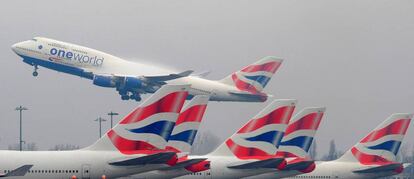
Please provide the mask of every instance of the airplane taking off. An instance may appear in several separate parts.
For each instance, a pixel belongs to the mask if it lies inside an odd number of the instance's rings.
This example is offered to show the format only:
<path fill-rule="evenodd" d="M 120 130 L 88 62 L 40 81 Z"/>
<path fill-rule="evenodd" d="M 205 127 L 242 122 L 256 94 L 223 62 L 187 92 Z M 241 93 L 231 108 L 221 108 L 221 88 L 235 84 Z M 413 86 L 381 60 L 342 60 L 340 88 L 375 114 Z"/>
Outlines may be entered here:
<path fill-rule="evenodd" d="M 189 98 L 198 95 L 209 95 L 211 101 L 228 101 L 261 102 L 266 101 L 268 96 L 263 90 L 282 63 L 281 59 L 271 56 L 265 57 L 258 61 L 238 71 L 231 74 L 227 77 L 219 81 L 205 79 L 198 76 L 189 76 L 193 72 L 190 70 L 179 73 L 167 72 L 160 72 L 160 70 L 152 70 L 152 72 L 142 72 L 149 68 L 154 69 L 153 66 L 127 61 L 109 54 L 100 51 L 85 47 L 42 37 L 35 37 L 33 39 L 14 44 L 11 49 L 18 55 L 23 58 L 23 62 L 28 64 L 34 66 L 33 77 L 38 75 L 37 70 L 39 66 L 66 73 L 78 76 L 92 80 L 94 85 L 116 89 L 123 100 L 133 99 L 137 101 L 141 101 L 141 94 L 149 93 L 153 93 L 163 85 L 168 84 L 191 84 L 189 91 Z"/>
<path fill-rule="evenodd" d="M 289 178 L 332 178 L 355 179 L 363 179 L 376 178 L 390 176 L 401 173 L 404 167 L 403 164 L 396 161 L 396 157 L 413 115 L 406 113 L 398 113 L 393 114 L 349 150 L 341 157 L 337 160 L 324 162 L 317 162 L 315 170 L 309 173 L 295 176 Z"/>
<path fill-rule="evenodd" d="M 282 158 L 276 156 L 276 152 L 290 119 L 296 104 L 296 100 L 275 100 L 229 138 L 214 151 L 212 153 L 202 156 L 189 156 L 188 159 L 206 159 L 209 163 L 208 168 L 210 169 L 195 173 L 188 171 L 185 176 L 177 177 L 180 178 L 240 178 L 269 172 L 284 168 L 287 162 Z"/>
<path fill-rule="evenodd" d="M 176 153 L 164 149 L 167 144 L 167 140 L 171 133 L 180 111 L 188 94 L 188 85 L 165 85 L 133 111 L 125 117 L 96 142 L 92 145 L 83 149 L 71 151 L 0 151 L 0 157 L 5 160 L 0 160 L 0 171 L 7 171 L 0 177 L 19 176 L 18 178 L 39 179 L 66 179 L 75 177 L 80 179 L 101 178 L 115 178 L 155 170 L 169 166 L 174 166 L 177 162 L 177 157 Z"/>

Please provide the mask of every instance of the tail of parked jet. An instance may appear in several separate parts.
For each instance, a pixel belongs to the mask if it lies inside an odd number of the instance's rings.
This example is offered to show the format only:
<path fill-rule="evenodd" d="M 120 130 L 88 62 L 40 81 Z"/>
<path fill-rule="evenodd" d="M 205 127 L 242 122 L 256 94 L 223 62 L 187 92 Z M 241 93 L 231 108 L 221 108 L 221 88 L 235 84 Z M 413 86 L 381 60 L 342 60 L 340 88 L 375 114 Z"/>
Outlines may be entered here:
<path fill-rule="evenodd" d="M 188 94 L 189 85 L 165 85 L 159 89 L 156 93 L 151 96 L 138 107 L 124 118 L 114 127 L 103 136 L 94 144 L 84 150 L 114 150 L 126 155 L 139 154 L 152 154 L 165 148 L 169 137 L 172 131 L 180 111 Z"/>
<path fill-rule="evenodd" d="M 311 108 L 306 108 L 297 113 L 290 121 L 280 145 L 278 151 L 276 155 L 287 159 L 287 165 L 286 170 L 297 170 L 303 173 L 308 173 L 314 170 L 315 164 L 310 158 L 308 153 L 323 116 L 326 108 L 320 107 L 313 107 Z"/>
<path fill-rule="evenodd" d="M 221 82 L 228 85 L 235 86 L 238 90 L 254 94 L 261 93 L 274 74 L 281 65 L 283 60 L 279 58 L 271 56 L 267 56 L 252 64 L 247 66 L 242 69 L 238 71 L 233 73 L 220 81 Z"/>
<path fill-rule="evenodd" d="M 252 119 L 228 139 L 213 152 L 209 155 L 228 156 L 234 156 L 241 160 L 254 159 L 263 160 L 271 158 L 274 158 L 278 147 L 294 110 L 296 104 L 296 100 L 292 100 L 275 100 Z"/>
<path fill-rule="evenodd" d="M 170 137 L 169 137 L 166 149 L 169 150 L 174 151 L 178 153 L 189 153 L 195 138 L 200 125 L 209 100 L 209 96 L 201 95 L 197 95 L 186 105 L 183 108 L 178 118 Z"/>
<path fill-rule="evenodd" d="M 366 173 L 377 172 L 392 171 L 397 173 L 401 172 L 403 168 L 402 164 L 396 162 L 396 156 L 400 148 L 403 139 L 409 126 L 411 119 L 413 116 L 412 114 L 402 113 L 393 114 L 371 132 L 358 143 L 345 153 L 338 161 L 352 161 L 357 162 L 362 165 L 368 167 L 359 169 L 353 172 L 360 173 Z"/>

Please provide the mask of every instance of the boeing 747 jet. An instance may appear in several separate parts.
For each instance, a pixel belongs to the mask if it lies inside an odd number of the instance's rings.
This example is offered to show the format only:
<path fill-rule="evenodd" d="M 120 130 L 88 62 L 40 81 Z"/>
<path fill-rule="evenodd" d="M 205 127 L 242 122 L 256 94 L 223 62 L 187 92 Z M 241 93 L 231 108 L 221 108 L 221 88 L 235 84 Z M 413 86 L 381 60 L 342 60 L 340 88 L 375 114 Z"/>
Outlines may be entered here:
<path fill-rule="evenodd" d="M 123 100 L 133 99 L 137 101 L 141 101 L 141 94 L 149 93 L 153 93 L 166 84 L 191 84 L 189 91 L 189 99 L 196 95 L 209 95 L 211 101 L 230 101 L 261 102 L 266 101 L 268 96 L 263 90 L 282 63 L 281 59 L 271 56 L 265 57 L 256 62 L 241 69 L 220 80 L 208 80 L 198 76 L 191 76 L 192 71 L 190 70 L 179 73 L 169 72 L 163 72 L 156 70 L 151 66 L 140 63 L 131 62 L 103 52 L 82 46 L 41 37 L 36 37 L 32 39 L 14 44 L 11 49 L 18 55 L 23 58 L 23 62 L 28 64 L 34 67 L 33 76 L 38 76 L 38 67 L 43 67 L 65 73 L 82 77 L 91 80 L 93 84 L 102 87 L 115 88 L 121 96 Z M 154 69 L 151 73 L 147 72 L 148 67 Z"/>

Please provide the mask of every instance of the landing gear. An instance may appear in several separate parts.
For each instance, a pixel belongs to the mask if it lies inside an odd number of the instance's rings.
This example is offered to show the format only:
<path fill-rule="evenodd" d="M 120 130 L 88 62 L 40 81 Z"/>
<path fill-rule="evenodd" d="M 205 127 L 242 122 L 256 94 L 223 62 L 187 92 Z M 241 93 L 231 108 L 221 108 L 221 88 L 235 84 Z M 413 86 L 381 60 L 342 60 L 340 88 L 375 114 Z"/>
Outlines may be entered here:
<path fill-rule="evenodd" d="M 136 92 L 132 92 L 124 90 L 118 90 L 118 92 L 121 96 L 122 101 L 123 100 L 127 100 L 131 99 L 137 101 L 141 101 L 142 98 L 141 98 L 140 94 Z"/>
<path fill-rule="evenodd" d="M 31 74 L 35 77 L 39 76 L 38 75 L 38 71 L 37 73 L 38 67 L 37 65 L 34 65 L 34 72 Z"/>
<path fill-rule="evenodd" d="M 121 98 L 123 100 L 129 100 L 131 98 L 127 95 L 122 95 Z"/>
<path fill-rule="evenodd" d="M 141 98 L 139 94 L 133 94 L 135 95 L 131 95 L 130 98 L 136 100 L 137 101 L 141 101 Z"/>

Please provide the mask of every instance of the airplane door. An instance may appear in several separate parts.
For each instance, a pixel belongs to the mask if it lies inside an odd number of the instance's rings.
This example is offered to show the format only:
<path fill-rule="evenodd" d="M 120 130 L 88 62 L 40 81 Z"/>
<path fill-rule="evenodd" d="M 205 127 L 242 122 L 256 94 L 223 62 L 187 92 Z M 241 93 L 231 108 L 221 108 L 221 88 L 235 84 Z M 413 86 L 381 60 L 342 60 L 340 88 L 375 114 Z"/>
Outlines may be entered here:
<path fill-rule="evenodd" d="M 83 164 L 82 167 L 82 179 L 88 179 L 92 178 L 90 177 L 91 173 L 90 175 L 91 171 L 91 165 L 87 164 Z"/>

